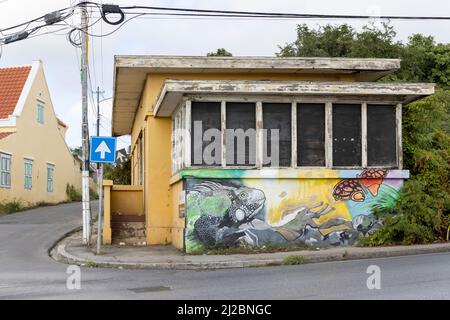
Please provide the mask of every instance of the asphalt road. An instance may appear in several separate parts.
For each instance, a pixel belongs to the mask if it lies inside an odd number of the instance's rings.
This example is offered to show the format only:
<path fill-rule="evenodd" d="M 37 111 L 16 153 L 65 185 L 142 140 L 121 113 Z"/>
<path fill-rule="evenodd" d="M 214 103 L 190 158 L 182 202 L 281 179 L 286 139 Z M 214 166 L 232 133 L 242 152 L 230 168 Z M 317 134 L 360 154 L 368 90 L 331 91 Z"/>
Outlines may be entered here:
<path fill-rule="evenodd" d="M 61 235 L 81 224 L 81 205 L 77 203 L 42 208 L 0 217 L 0 299 L 450 299 L 450 253 L 365 260 L 311 264 L 296 266 L 220 270 L 216 271 L 170 271 L 130 270 L 86 268 L 81 268 L 81 290 L 69 290 L 66 286 L 67 276 L 66 271 L 68 266 L 57 262 L 50 258 L 47 253 L 48 249 Z M 366 272 L 369 265 L 378 265 L 381 271 L 381 289 L 369 290 L 365 282 L 369 276 Z"/>

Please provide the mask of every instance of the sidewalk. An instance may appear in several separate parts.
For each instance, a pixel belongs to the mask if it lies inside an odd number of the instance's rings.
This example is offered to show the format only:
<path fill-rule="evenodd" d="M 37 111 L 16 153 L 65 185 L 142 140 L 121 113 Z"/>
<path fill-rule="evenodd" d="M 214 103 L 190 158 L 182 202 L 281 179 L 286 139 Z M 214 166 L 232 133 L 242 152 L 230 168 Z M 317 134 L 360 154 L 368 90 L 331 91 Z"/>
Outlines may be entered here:
<path fill-rule="evenodd" d="M 180 269 L 203 270 L 227 268 L 238 268 L 283 265 L 284 258 L 291 256 L 303 256 L 303 263 L 309 263 L 387 257 L 444 252 L 450 252 L 450 243 L 423 245 L 367 248 L 353 247 L 343 247 L 318 250 L 307 250 L 272 253 L 219 255 L 184 255 L 178 250 L 170 246 L 102 246 L 102 255 L 96 255 L 93 249 L 81 245 L 81 232 L 79 231 L 70 235 L 57 244 L 52 251 L 51 256 L 61 262 L 93 267 L 105 267 L 139 269 Z"/>

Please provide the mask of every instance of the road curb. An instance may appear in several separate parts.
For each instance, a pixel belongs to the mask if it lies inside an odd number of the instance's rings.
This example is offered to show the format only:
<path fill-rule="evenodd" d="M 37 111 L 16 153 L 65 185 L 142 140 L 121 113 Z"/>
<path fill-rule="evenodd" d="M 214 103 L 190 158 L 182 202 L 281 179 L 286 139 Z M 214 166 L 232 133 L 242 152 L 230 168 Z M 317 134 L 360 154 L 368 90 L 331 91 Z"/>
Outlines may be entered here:
<path fill-rule="evenodd" d="M 53 243 L 49 248 L 47 251 L 47 252 L 50 257 L 54 257 L 53 256 L 52 252 L 54 251 L 58 244 L 68 237 L 77 232 L 81 231 L 83 227 L 82 226 L 78 226 L 78 227 L 72 229 L 68 231 L 61 236 L 56 240 Z"/>
<path fill-rule="evenodd" d="M 118 268 L 123 269 L 139 269 L 162 270 L 208 270 L 276 266 L 284 265 L 284 259 L 287 255 L 287 253 L 280 257 L 259 259 L 254 259 L 255 254 L 249 255 L 249 259 L 221 261 L 201 262 L 195 262 L 191 261 L 185 262 L 157 262 L 153 263 L 125 262 L 118 261 L 116 262 L 94 261 L 74 255 L 66 251 L 66 243 L 62 242 L 56 246 L 53 257 L 58 261 L 71 264 L 90 267 Z M 407 247 L 403 246 L 399 247 L 356 248 L 352 247 L 344 248 L 343 251 L 327 254 L 326 251 L 319 255 L 306 254 L 300 255 L 299 252 L 292 252 L 288 255 L 299 256 L 303 256 L 302 263 L 315 263 L 335 261 L 342 261 L 368 259 L 414 255 L 450 252 L 450 243 L 442 243 L 444 244 L 424 245 Z"/>

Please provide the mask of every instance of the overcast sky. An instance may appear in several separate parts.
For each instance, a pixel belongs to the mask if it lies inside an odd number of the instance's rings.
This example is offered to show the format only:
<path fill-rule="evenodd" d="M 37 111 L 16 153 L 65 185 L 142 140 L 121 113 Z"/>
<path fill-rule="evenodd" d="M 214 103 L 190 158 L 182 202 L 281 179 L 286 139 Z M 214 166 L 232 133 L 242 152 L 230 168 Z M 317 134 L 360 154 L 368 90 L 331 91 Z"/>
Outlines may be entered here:
<path fill-rule="evenodd" d="M 359 29 L 368 21 L 355 21 L 311 20 L 306 21 L 254 20 L 210 20 L 140 18 L 132 20 L 111 36 L 91 39 L 90 73 L 93 90 L 98 86 L 105 91 L 104 98 L 112 97 L 113 55 L 130 54 L 203 55 L 220 47 L 224 47 L 236 56 L 241 55 L 273 56 L 278 50 L 278 45 L 294 41 L 296 24 L 305 22 L 312 26 L 329 23 L 335 24 L 347 22 Z M 43 61 L 47 80 L 56 114 L 69 125 L 67 140 L 70 147 L 81 145 L 81 94 L 79 66 L 80 51 L 69 44 L 64 35 L 45 35 L 3 46 L 3 54 L 0 60 L 0 67 L 32 64 L 33 60 L 39 59 Z M 178 0 L 142 1 L 137 0 L 105 1 L 123 5 L 143 5 L 211 9 L 331 14 L 390 15 L 411 15 L 434 16 L 450 15 L 450 0 L 407 0 L 403 1 L 383 0 L 366 1 L 362 0 L 341 1 L 327 0 Z M 20 23 L 58 9 L 68 6 L 77 1 L 63 0 L 0 0 L 0 29 Z M 450 21 L 397 21 L 392 23 L 397 31 L 399 40 L 406 40 L 411 33 L 421 33 L 434 36 L 437 42 L 450 43 Z M 101 104 L 102 122 L 101 134 L 110 135 L 111 99 Z M 113 26 L 98 23 L 92 32 L 97 33 L 113 30 Z M 90 105 L 91 133 L 94 133 L 94 106 Z M 123 146 L 129 141 L 129 137 L 121 137 L 118 145 Z M 72 23 L 78 23 L 79 16 L 74 16 Z"/>

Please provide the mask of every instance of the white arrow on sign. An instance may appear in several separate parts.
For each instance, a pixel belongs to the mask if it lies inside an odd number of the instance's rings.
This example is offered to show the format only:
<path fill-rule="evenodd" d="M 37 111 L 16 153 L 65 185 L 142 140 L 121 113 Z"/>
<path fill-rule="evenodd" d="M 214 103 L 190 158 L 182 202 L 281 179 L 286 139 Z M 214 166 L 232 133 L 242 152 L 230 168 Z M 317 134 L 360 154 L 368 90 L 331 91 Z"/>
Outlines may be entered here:
<path fill-rule="evenodd" d="M 111 153 L 111 151 L 105 142 L 106 141 L 102 141 L 98 146 L 95 151 L 95 153 L 100 152 L 100 157 L 101 159 L 105 159 L 105 153 Z"/>
<path fill-rule="evenodd" d="M 123 163 L 126 157 L 123 153 L 119 152 L 118 151 L 116 158 L 117 158 L 117 162 L 121 163 L 122 161 Z"/>

